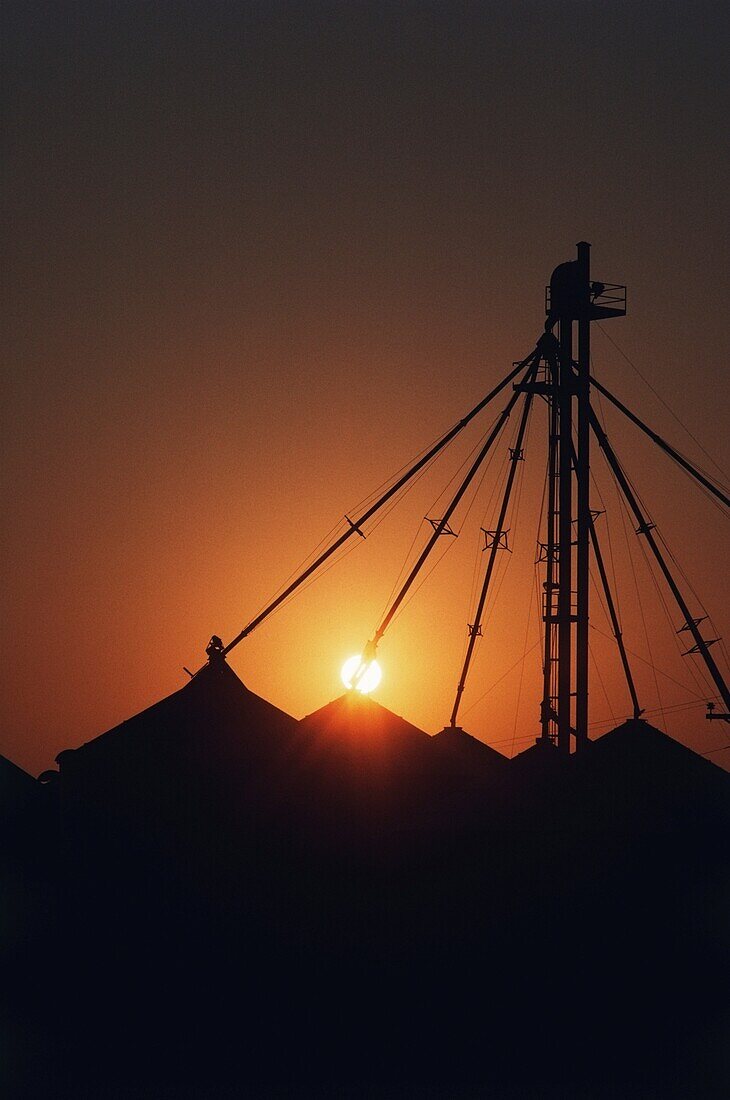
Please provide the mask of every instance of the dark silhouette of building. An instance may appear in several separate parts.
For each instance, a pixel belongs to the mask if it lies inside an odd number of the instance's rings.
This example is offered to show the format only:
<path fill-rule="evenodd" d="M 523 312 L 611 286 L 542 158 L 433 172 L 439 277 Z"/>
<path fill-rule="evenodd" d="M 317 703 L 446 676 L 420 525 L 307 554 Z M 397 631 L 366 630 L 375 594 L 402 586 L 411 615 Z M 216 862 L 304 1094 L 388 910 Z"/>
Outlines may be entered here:
<path fill-rule="evenodd" d="M 250 691 L 218 655 L 182 689 L 87 744 L 58 755 L 59 775 L 41 784 L 3 764 L 0 772 L 27 830 L 44 841 L 15 858 L 15 881 L 30 892 L 27 942 L 6 990 L 6 1012 L 23 1017 L 8 1033 L 20 1052 L 12 1065 L 16 1095 L 92 1097 L 234 1096 L 647 1097 L 720 1095 L 727 1079 L 721 1036 L 726 1013 L 728 775 L 641 720 L 626 723 L 572 757 L 543 741 L 511 761 L 454 727 L 432 737 L 370 700 L 348 693 L 299 722 Z M 13 931 L 3 941 L 18 953 Z"/>

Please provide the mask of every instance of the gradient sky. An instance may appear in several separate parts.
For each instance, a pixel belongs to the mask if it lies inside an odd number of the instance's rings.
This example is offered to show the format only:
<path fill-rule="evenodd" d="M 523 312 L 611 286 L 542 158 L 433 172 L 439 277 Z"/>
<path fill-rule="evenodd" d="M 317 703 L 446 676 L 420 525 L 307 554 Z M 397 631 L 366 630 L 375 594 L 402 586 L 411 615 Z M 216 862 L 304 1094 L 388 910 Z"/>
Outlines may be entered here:
<path fill-rule="evenodd" d="M 4 303 L 2 423 L 2 670 L 0 752 L 37 774 L 62 748 L 76 746 L 183 684 L 213 632 L 232 638 L 344 513 L 465 412 L 533 345 L 543 325 L 543 284 L 581 238 L 593 242 L 593 276 L 629 286 L 629 315 L 606 325 L 607 332 L 722 468 L 728 469 L 728 6 L 704 2 L 347 2 L 9 3 L 2 14 Z M 365 543 L 237 648 L 230 661 L 249 687 L 299 717 L 340 693 L 338 667 L 371 635 L 422 518 L 479 435 L 479 426 Z M 463 726 L 508 753 L 524 748 L 538 729 L 538 651 L 508 672 L 537 637 L 536 617 L 527 624 L 544 452 L 544 412 L 535 409 L 512 559 L 464 697 Z M 464 645 L 478 539 L 507 439 L 458 539 L 380 647 L 385 678 L 377 699 L 431 733 L 447 722 Z M 679 653 L 634 535 L 630 557 L 610 483 L 597 468 L 598 487 L 607 499 L 627 645 L 661 674 L 636 658 L 636 676 L 652 721 L 702 752 L 727 744 L 727 726 L 702 719 L 706 687 Z M 720 633 L 727 633 L 726 519 L 651 445 L 607 413 L 610 436 Z M 711 461 L 604 335 L 594 332 L 594 368 L 599 377 L 689 456 L 713 471 Z M 591 642 L 616 719 L 629 712 L 612 647 L 594 630 Z M 591 717 L 608 728 L 613 713 L 594 678 Z"/>

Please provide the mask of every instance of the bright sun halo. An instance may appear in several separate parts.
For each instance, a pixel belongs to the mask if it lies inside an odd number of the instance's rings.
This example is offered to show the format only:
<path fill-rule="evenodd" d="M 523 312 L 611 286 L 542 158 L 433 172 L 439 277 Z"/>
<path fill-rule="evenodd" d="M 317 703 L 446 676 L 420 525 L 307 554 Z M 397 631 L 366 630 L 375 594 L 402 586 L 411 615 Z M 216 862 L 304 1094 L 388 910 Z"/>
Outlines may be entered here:
<path fill-rule="evenodd" d="M 357 685 L 357 689 L 360 693 L 365 694 L 372 692 L 380 683 L 382 676 L 382 671 L 377 661 L 373 660 L 365 670 Z M 342 682 L 348 689 L 352 687 L 352 679 L 360 666 L 363 658 L 359 655 L 354 655 L 347 660 L 342 667 L 341 672 Z"/>

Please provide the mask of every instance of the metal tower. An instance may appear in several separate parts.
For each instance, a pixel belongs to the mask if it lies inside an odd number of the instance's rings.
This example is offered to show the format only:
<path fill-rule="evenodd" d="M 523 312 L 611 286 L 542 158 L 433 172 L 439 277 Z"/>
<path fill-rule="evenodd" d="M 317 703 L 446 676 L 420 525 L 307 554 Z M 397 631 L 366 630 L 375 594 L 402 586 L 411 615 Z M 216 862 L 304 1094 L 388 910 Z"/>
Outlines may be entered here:
<path fill-rule="evenodd" d="M 544 639 L 544 679 L 541 712 L 542 738 L 556 743 L 560 750 L 569 753 L 574 736 L 576 752 L 586 745 L 588 734 L 588 707 L 589 549 L 593 519 L 589 499 L 590 467 L 590 322 L 626 314 L 626 287 L 590 281 L 590 244 L 579 242 L 576 259 L 556 267 L 546 291 L 546 333 L 557 329 L 557 338 L 546 345 L 546 379 L 531 386 L 547 397 L 549 412 L 549 467 L 547 533 L 542 549 L 546 568 L 543 605 Z M 575 325 L 577 329 L 577 361 L 573 357 Z"/>
<path fill-rule="evenodd" d="M 649 518 L 590 404 L 591 385 L 595 388 L 726 509 L 730 509 L 730 490 L 695 467 L 590 374 L 590 323 L 626 315 L 626 286 L 591 280 L 589 243 L 579 242 L 575 259 L 555 267 L 546 291 L 546 323 L 534 348 L 476 405 L 383 490 L 353 518 L 344 516 L 345 528 L 226 645 L 215 636 L 207 651 L 210 661 L 221 660 L 313 576 L 354 536 L 364 539 L 368 522 L 407 487 L 511 383 L 511 393 L 457 486 L 440 518 L 425 517 L 431 532 L 362 652 L 361 664 L 351 678 L 354 688 L 371 662 L 384 635 L 442 536 L 456 534 L 449 522 L 478 475 L 520 399 L 522 405 L 496 527 L 484 532 L 487 559 L 473 622 L 468 623 L 468 642 L 449 723 L 457 729 L 458 713 L 482 625 L 498 552 L 508 550 L 506 522 L 532 404 L 537 395 L 548 407 L 548 457 L 546 529 L 537 560 L 544 565 L 542 617 L 544 628 L 540 742 L 553 745 L 561 752 L 581 751 L 588 745 L 589 680 L 589 561 L 591 548 L 636 719 L 642 714 L 594 522 L 601 513 L 591 509 L 589 493 L 591 472 L 590 435 L 595 436 L 618 489 L 666 583 L 683 621 L 677 632 L 690 634 L 693 644 L 686 654 L 699 654 L 726 710 L 715 714 L 715 701 L 708 704 L 708 719 L 730 720 L 730 690 L 709 650 L 717 638 L 704 638 L 699 626 L 706 616 L 693 613 L 675 578 Z"/>

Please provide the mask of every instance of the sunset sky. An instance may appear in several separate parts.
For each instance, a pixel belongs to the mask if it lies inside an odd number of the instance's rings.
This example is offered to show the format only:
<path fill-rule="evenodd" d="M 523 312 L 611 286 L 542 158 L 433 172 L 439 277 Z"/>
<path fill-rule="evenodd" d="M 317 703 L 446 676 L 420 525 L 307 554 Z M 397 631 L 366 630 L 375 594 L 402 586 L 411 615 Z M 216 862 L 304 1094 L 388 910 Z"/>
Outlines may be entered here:
<path fill-rule="evenodd" d="M 728 116 L 727 5 L 708 2 L 554 0 L 337 2 L 9 3 L 2 14 L 4 307 L 2 421 L 2 670 L 0 753 L 37 774 L 64 748 L 78 745 L 183 685 L 213 632 L 229 641 L 345 514 L 468 410 L 533 346 L 544 324 L 544 283 L 582 238 L 592 242 L 593 277 L 628 285 L 629 314 L 593 334 L 594 373 L 680 450 L 715 475 L 728 468 Z M 341 693 L 339 666 L 372 635 L 410 548 L 420 548 L 449 480 L 506 399 L 506 394 L 353 552 L 234 650 L 230 663 L 250 688 L 299 718 Z M 444 561 L 395 621 L 380 647 L 384 678 L 376 699 L 432 734 L 448 721 L 466 638 L 481 522 L 492 523 L 514 419 Z M 540 674 L 537 642 L 533 568 L 545 455 L 545 412 L 534 408 L 518 516 L 509 519 L 514 549 L 463 700 L 462 725 L 510 755 L 538 733 Z M 630 523 L 625 533 L 611 481 L 597 461 L 594 506 L 605 498 L 626 641 L 650 721 L 728 767 L 728 726 L 704 721 L 705 685 L 694 658 L 682 658 Z M 609 435 L 676 557 L 719 633 L 727 637 L 727 518 L 634 428 L 606 409 Z M 603 612 L 593 603 L 592 734 L 602 733 L 630 710 Z"/>

